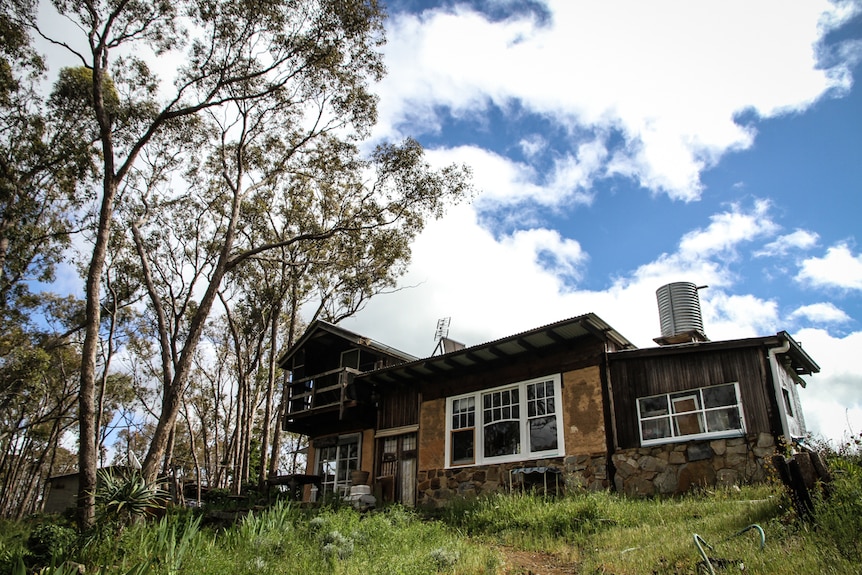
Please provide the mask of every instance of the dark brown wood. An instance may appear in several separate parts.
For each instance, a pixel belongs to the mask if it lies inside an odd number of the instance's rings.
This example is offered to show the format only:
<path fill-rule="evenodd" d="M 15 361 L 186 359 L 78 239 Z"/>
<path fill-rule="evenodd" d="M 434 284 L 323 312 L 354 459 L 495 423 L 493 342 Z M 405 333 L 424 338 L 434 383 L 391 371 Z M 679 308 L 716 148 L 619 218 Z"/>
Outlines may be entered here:
<path fill-rule="evenodd" d="M 763 432 L 780 435 L 781 429 L 772 392 L 771 375 L 764 371 L 764 348 L 749 347 L 739 349 L 695 350 L 689 353 L 677 353 L 666 355 L 639 356 L 625 352 L 609 355 L 609 367 L 617 437 L 617 444 L 622 448 L 638 447 L 640 442 L 638 425 L 637 404 L 639 398 L 738 381 L 747 434 Z"/>

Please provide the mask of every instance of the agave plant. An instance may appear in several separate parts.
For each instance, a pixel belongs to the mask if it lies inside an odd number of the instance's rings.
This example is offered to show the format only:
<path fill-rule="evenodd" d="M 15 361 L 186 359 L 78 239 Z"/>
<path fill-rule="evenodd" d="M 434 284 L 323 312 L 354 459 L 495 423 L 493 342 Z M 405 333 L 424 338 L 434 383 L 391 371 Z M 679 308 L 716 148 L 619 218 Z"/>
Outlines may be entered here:
<path fill-rule="evenodd" d="M 117 473 L 110 469 L 104 469 L 99 471 L 95 497 L 97 506 L 102 519 L 123 525 L 128 525 L 148 514 L 162 508 L 166 494 L 158 488 L 156 484 L 147 482 L 139 472 L 135 471 L 127 474 L 123 473 Z"/>

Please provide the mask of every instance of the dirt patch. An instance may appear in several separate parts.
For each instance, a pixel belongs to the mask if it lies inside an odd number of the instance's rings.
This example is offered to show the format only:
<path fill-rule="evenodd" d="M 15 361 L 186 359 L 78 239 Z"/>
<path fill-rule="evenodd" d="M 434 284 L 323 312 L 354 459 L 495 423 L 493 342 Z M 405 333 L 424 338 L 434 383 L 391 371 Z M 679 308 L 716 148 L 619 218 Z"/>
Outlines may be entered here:
<path fill-rule="evenodd" d="M 576 565 L 565 561 L 553 554 L 537 551 L 528 551 L 518 550 L 508 547 L 498 547 L 499 551 L 504 558 L 506 575 L 572 575 L 577 573 Z"/>

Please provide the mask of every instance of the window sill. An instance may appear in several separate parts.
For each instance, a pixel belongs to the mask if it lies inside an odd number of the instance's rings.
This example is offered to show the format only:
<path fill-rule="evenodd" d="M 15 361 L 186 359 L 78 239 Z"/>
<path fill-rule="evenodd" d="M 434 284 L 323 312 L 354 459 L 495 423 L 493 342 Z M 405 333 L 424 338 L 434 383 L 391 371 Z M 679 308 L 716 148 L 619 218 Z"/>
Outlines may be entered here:
<path fill-rule="evenodd" d="M 741 437 L 745 437 L 745 430 L 733 430 L 733 431 L 682 436 L 648 440 L 641 440 L 641 447 L 648 447 L 667 444 L 684 443 L 694 441 L 708 441 L 731 438 Z"/>

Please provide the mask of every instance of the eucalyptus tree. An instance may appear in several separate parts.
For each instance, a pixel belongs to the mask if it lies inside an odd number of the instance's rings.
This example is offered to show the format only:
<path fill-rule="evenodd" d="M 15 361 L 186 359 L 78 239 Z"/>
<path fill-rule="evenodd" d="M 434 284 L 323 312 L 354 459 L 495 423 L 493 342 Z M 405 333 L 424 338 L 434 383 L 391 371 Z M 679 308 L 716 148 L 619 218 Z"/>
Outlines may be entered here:
<path fill-rule="evenodd" d="M 326 129 L 302 130 L 292 128 L 319 108 L 327 128 L 363 133 L 374 120 L 374 100 L 366 85 L 381 76 L 384 68 L 377 50 L 382 41 L 382 11 L 375 0 L 173 0 L 53 0 L 55 12 L 69 23 L 53 30 L 35 20 L 33 10 L 16 10 L 15 17 L 44 39 L 60 48 L 90 72 L 90 85 L 82 118 L 89 122 L 99 156 L 100 183 L 95 206 L 96 221 L 85 281 L 86 309 L 80 383 L 80 465 L 79 522 L 83 527 L 92 523 L 96 460 L 95 395 L 100 327 L 102 277 L 119 193 L 145 148 L 159 134 L 176 126 L 178 120 L 231 104 L 246 105 L 271 101 L 294 111 L 286 116 L 296 139 L 283 139 L 289 146 L 299 149 Z M 178 407 L 175 392 L 165 393 L 164 418 L 157 427 L 154 445 L 145 462 L 146 473 L 153 475 Z M 180 384 L 191 362 L 191 348 L 188 355 L 181 355 L 174 375 Z M 161 78 L 150 64 L 155 59 L 180 64 Z M 219 281 L 233 255 L 230 247 L 221 256 L 222 269 L 213 269 L 214 279 Z M 230 246 L 237 229 L 226 221 L 226 245 Z M 202 320 L 191 324 L 188 341 L 196 340 Z M 208 292 L 200 303 L 207 313 L 216 295 Z M 116 106 L 112 105 L 113 85 L 116 90 Z"/>

